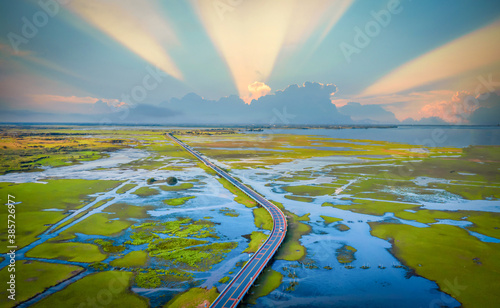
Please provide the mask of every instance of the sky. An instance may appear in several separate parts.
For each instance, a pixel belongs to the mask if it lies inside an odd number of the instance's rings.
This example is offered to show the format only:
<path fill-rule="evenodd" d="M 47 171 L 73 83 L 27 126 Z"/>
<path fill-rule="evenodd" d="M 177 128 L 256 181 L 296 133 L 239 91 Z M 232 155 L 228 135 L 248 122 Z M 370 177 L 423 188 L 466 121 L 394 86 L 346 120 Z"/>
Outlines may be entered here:
<path fill-rule="evenodd" d="M 188 1 L 78 0 L 22 0 L 0 2 L 0 122 L 43 122 L 183 124 L 331 125 L 342 124 L 451 124 L 498 125 L 500 121 L 500 2 L 496 0 L 272 0 L 196 0 Z"/>

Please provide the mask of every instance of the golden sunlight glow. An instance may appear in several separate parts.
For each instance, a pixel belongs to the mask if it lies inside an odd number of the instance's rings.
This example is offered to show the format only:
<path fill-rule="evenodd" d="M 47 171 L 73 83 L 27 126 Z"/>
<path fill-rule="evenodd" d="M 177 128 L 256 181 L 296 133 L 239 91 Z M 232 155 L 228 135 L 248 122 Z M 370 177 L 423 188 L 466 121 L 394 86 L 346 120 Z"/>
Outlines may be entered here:
<path fill-rule="evenodd" d="M 182 75 L 168 54 L 166 50 L 173 45 L 179 44 L 177 40 L 165 18 L 159 15 L 159 11 L 154 2 L 142 2 L 138 3 L 130 0 L 108 0 L 104 1 L 92 0 L 73 0 L 68 4 L 68 8 L 83 19 L 108 35 L 150 63 L 177 79 L 182 79 Z"/>
<path fill-rule="evenodd" d="M 265 82 L 269 78 L 279 54 L 284 48 L 294 49 L 310 37 L 311 33 L 320 27 L 323 29 L 320 41 L 335 24 L 352 0 L 312 0 L 308 1 L 294 0 L 275 0 L 229 1 L 216 0 L 212 1 L 196 1 L 192 2 L 213 42 L 228 65 L 240 97 L 246 100 L 253 95 L 249 92 L 249 85 L 258 80 Z"/>
<path fill-rule="evenodd" d="M 442 46 L 407 63 L 401 66 L 384 77 L 363 91 L 360 96 L 368 96 L 395 93 L 410 89 L 437 81 L 456 76 L 488 65 L 492 65 L 500 61 L 500 22 L 496 22 L 481 29 L 475 31 Z"/>
<path fill-rule="evenodd" d="M 256 100 L 260 97 L 264 96 L 271 92 L 271 88 L 269 86 L 262 82 L 254 82 L 247 87 L 250 94 L 247 96 L 242 97 L 246 104 L 250 104 L 252 100 Z"/>

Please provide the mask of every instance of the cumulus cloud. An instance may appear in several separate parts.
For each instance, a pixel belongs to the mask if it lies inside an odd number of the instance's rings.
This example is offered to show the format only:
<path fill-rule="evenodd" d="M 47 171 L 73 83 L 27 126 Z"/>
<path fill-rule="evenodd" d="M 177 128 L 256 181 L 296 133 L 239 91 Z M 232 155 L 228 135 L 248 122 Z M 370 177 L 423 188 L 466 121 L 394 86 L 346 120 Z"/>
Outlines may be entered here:
<path fill-rule="evenodd" d="M 180 99 L 172 99 L 161 104 L 172 110 L 177 111 L 180 115 L 172 120 L 184 123 L 217 124 L 217 123 L 232 124 L 284 125 L 298 125 L 302 124 L 327 125 L 352 123 L 351 119 L 347 116 L 340 114 L 330 100 L 330 96 L 338 90 L 334 84 L 324 84 L 313 82 L 307 82 L 302 85 L 291 85 L 284 89 L 260 97 L 247 104 L 239 97 L 235 95 L 215 100 L 207 100 L 194 93 L 189 94 Z"/>
<path fill-rule="evenodd" d="M 350 116 L 352 120 L 358 123 L 371 124 L 390 124 L 399 123 L 395 116 L 392 112 L 386 110 L 380 105 L 362 105 L 356 102 L 348 102 L 347 104 L 339 108 L 338 107 L 339 112 L 345 115 Z"/>
<path fill-rule="evenodd" d="M 420 113 L 422 117 L 438 117 L 447 122 L 459 124 L 468 123 L 468 117 L 476 110 L 480 107 L 478 99 L 479 96 L 475 97 L 469 92 L 465 91 L 461 91 L 455 93 L 451 99 L 446 101 L 439 101 L 428 104 L 422 107 Z"/>
<path fill-rule="evenodd" d="M 261 97 L 266 95 L 271 92 L 271 88 L 267 85 L 265 83 L 256 81 L 248 86 L 248 90 L 250 94 L 247 96 L 242 97 L 243 101 L 248 104 L 249 104 L 254 100 L 256 100 Z"/>

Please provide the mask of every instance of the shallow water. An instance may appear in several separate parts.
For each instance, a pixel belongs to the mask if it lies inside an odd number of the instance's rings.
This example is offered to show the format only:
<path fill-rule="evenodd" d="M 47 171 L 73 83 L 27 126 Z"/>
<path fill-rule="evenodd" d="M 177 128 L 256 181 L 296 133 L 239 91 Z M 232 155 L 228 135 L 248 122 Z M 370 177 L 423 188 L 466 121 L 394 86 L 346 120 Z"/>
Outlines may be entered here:
<path fill-rule="evenodd" d="M 468 126 L 420 126 L 416 127 L 406 126 L 400 126 L 396 128 L 339 129 L 266 129 L 262 132 L 245 132 L 248 134 L 253 134 L 265 136 L 271 136 L 274 134 L 285 134 L 306 135 L 321 136 L 333 138 L 381 141 L 394 142 L 407 144 L 420 145 L 428 147 L 457 147 L 462 148 L 471 145 L 500 145 L 500 127 L 486 126 L 483 127 L 477 126 L 472 127 Z"/>

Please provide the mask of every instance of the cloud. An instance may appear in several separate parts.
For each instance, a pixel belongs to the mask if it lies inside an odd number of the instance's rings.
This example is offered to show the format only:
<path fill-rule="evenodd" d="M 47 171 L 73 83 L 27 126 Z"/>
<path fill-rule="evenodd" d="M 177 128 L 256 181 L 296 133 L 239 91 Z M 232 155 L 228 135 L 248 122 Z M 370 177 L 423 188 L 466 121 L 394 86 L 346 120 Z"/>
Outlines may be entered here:
<path fill-rule="evenodd" d="M 414 88 L 451 77 L 454 77 L 467 72 L 500 62 L 500 34 L 500 20 L 489 25 L 457 39 L 425 54 L 399 67 L 391 72 L 363 91 L 362 96 L 369 96 L 396 93 Z"/>
<path fill-rule="evenodd" d="M 178 40 L 164 16 L 159 15 L 160 10 L 156 3 L 152 2 L 141 2 L 139 6 L 135 1 L 127 0 L 109 0 L 105 1 L 89 0 L 73 0 L 67 6 L 70 10 L 87 22 L 103 32 L 142 58 L 175 78 L 182 80 L 182 74 L 170 56 L 167 51 L 167 47 L 171 47 L 179 44 Z"/>
<path fill-rule="evenodd" d="M 451 100 L 437 101 L 423 106 L 420 112 L 421 117 L 438 117 L 450 123 L 462 124 L 468 122 L 468 118 L 474 111 L 480 107 L 476 97 L 472 96 L 469 92 L 465 91 L 455 92 Z"/>
<path fill-rule="evenodd" d="M 30 96 L 35 103 L 44 104 L 52 102 L 60 102 L 72 104 L 78 103 L 85 104 L 93 104 L 99 101 L 105 102 L 111 104 L 120 104 L 119 100 L 115 99 L 102 99 L 86 96 L 88 97 L 69 96 L 65 96 L 45 94 L 38 94 Z"/>
<path fill-rule="evenodd" d="M 401 122 L 402 124 L 413 125 L 445 125 L 450 124 L 439 117 L 429 117 L 427 118 L 422 118 L 418 120 L 414 120 L 413 118 L 408 118 Z"/>
<path fill-rule="evenodd" d="M 249 104 L 253 101 L 251 100 L 256 100 L 261 97 L 267 95 L 270 91 L 271 93 L 271 89 L 269 86 L 262 82 L 257 82 L 257 81 L 247 86 L 250 93 L 250 95 L 241 98 L 246 102 L 245 103 Z"/>
<path fill-rule="evenodd" d="M 240 97 L 248 97 L 248 85 L 257 80 L 266 82 L 271 74 L 278 56 L 286 48 L 290 50 L 299 47 L 309 38 L 314 31 L 318 30 L 323 32 L 318 41 L 322 40 L 351 4 L 353 0 L 311 0 L 307 1 L 299 0 L 274 0 L 230 1 L 214 0 L 212 1 L 192 1 L 193 6 L 198 14 L 209 36 L 229 68 Z"/>
<path fill-rule="evenodd" d="M 386 110 L 380 105 L 362 105 L 356 102 L 350 102 L 345 105 L 339 108 L 338 107 L 339 112 L 345 115 L 350 116 L 352 120 L 358 123 L 371 123 L 390 124 L 399 123 L 395 116 L 392 112 Z"/>
<path fill-rule="evenodd" d="M 283 90 L 279 90 L 272 94 L 264 95 L 248 104 L 235 95 L 216 100 L 207 100 L 194 93 L 189 94 L 180 99 L 173 98 L 162 105 L 180 114 L 172 120 L 178 123 L 222 124 L 240 124 L 245 125 L 249 124 L 266 125 L 289 125 L 312 124 L 316 125 L 325 124 L 330 125 L 342 123 L 352 123 L 350 118 L 339 113 L 336 108 L 330 101 L 330 97 L 337 89 L 336 85 L 307 82 L 302 85 L 291 85 Z"/>

